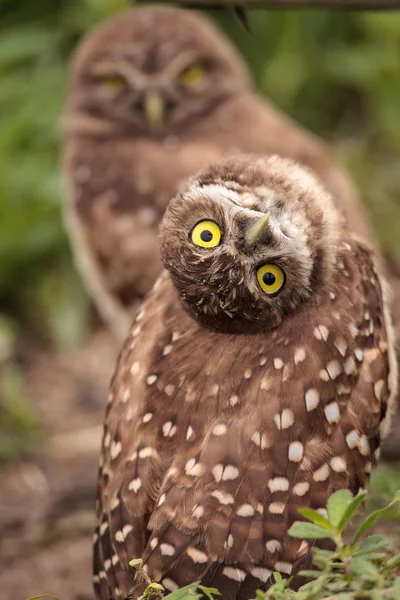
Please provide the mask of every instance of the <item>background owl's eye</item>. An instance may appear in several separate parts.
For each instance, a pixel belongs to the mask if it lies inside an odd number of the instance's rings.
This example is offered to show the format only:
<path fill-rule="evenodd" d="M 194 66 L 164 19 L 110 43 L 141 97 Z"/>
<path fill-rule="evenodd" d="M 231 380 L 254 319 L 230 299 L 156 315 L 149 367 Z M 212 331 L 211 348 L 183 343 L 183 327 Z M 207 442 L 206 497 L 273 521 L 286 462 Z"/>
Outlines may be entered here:
<path fill-rule="evenodd" d="M 200 82 L 204 77 L 206 73 L 206 68 L 204 64 L 200 63 L 194 63 L 184 68 L 178 75 L 177 78 L 178 83 L 185 85 L 193 85 Z"/>
<path fill-rule="evenodd" d="M 116 74 L 109 74 L 111 75 L 106 75 L 98 77 L 99 83 L 103 86 L 116 91 L 121 91 L 127 88 L 128 84 L 126 80 L 123 76 Z"/>
<path fill-rule="evenodd" d="M 280 291 L 283 286 L 285 282 L 285 275 L 283 270 L 278 266 L 274 264 L 267 264 L 258 268 L 257 273 L 257 277 L 259 284 L 261 288 L 266 294 L 271 295 L 275 294 Z"/>
<path fill-rule="evenodd" d="M 191 233 L 191 239 L 194 244 L 201 247 L 208 248 L 212 248 L 218 246 L 221 240 L 221 229 L 214 221 L 205 220 L 198 223 L 193 229 Z"/>

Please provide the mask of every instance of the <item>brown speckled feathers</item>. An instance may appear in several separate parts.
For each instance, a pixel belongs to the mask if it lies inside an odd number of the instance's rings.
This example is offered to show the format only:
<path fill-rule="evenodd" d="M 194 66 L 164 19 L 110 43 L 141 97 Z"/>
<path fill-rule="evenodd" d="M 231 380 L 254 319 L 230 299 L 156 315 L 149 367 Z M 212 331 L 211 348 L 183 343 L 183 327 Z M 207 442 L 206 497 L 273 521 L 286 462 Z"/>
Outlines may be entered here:
<path fill-rule="evenodd" d="M 396 389 L 396 371 L 389 320 L 373 253 L 348 233 L 326 194 L 309 174 L 290 163 L 275 158 L 257 162 L 250 157 L 222 164 L 188 184 L 172 202 L 162 225 L 161 242 L 163 260 L 170 240 L 182 252 L 166 261 L 171 274 L 163 273 L 137 315 L 118 362 L 108 403 L 99 479 L 99 493 L 94 558 L 96 591 L 99 599 L 138 597 L 142 589 L 127 561 L 142 556 L 148 574 L 170 591 L 198 579 L 221 590 L 224 600 L 254 598 L 255 589 L 268 587 L 272 570 L 291 576 L 310 560 L 309 544 L 288 537 L 287 530 L 299 517 L 298 508 L 307 506 L 324 511 L 330 493 L 344 487 L 355 493 L 366 486 L 388 424 L 388 408 Z M 231 318 L 238 321 L 237 334 L 219 332 L 219 311 L 212 309 L 211 297 L 226 298 L 223 285 L 205 259 L 215 252 L 221 257 L 227 255 L 243 275 L 237 294 L 220 306 L 230 312 L 241 293 L 241 285 L 260 308 L 263 320 L 250 312 L 247 318 L 240 311 Z M 275 240 L 283 230 L 287 232 L 274 253 L 274 264 L 282 264 L 286 257 L 286 276 L 305 288 L 304 297 L 298 296 L 291 311 L 285 308 L 291 297 L 289 280 L 282 288 L 276 310 L 281 322 L 273 328 L 267 319 L 279 295 L 262 301 L 262 292 L 252 284 L 262 254 L 269 264 Z M 220 225 L 223 240 L 214 248 L 198 248 L 191 242 L 192 220 L 197 209 Z M 178 294 L 174 284 L 193 266 L 193 285 L 209 299 L 207 330 L 199 324 L 189 303 L 195 304 L 195 294 L 186 295 L 182 285 Z M 241 249 L 236 228 L 244 228 L 268 211 L 270 235 L 250 252 Z M 320 244 L 324 269 L 305 284 L 317 259 Z M 246 318 L 258 321 L 259 333 L 246 334 Z M 292 272 L 289 266 L 292 251 L 301 256 L 301 265 Z M 203 280 L 197 280 L 196 260 L 204 260 Z M 179 221 L 182 232 L 171 238 Z M 323 230 L 326 234 L 324 247 L 318 234 Z M 323 214 L 318 207 L 322 198 L 326 200 Z M 306 228 L 304 237 L 297 235 Z"/>

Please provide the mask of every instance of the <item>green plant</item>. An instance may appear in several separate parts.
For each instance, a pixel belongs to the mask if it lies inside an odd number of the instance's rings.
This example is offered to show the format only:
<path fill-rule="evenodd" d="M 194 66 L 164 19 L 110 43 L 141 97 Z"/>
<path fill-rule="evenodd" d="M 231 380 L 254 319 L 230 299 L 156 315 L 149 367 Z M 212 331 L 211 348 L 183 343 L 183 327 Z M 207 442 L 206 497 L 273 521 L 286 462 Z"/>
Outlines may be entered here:
<path fill-rule="evenodd" d="M 361 491 L 354 499 L 348 490 L 341 490 L 330 496 L 327 507 L 327 517 L 323 516 L 320 512 L 306 508 L 299 511 L 308 522 L 297 522 L 289 529 L 289 534 L 293 537 L 305 540 L 326 539 L 331 540 L 334 550 L 313 549 L 313 557 L 314 569 L 300 572 L 302 576 L 311 580 L 296 591 L 289 590 L 290 579 L 284 580 L 278 573 L 274 574 L 275 582 L 267 592 L 257 592 L 257 600 L 318 600 L 334 597 L 338 600 L 364 599 L 376 600 L 385 599 L 400 600 L 400 577 L 396 572 L 400 564 L 400 554 L 393 554 L 387 536 L 375 533 L 364 537 L 378 518 L 400 501 L 400 491 L 396 494 L 393 500 L 385 507 L 369 514 L 351 535 L 351 541 L 346 542 L 345 537 L 351 521 L 365 499 L 366 493 Z"/>

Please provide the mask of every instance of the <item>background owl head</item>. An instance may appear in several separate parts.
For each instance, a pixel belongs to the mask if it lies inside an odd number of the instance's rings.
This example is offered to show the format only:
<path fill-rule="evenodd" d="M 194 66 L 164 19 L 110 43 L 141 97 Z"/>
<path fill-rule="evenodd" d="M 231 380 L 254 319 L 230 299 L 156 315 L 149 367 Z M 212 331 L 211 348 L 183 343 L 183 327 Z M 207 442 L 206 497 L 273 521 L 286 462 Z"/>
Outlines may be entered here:
<path fill-rule="evenodd" d="M 292 162 L 275 156 L 266 159 L 249 156 L 242 156 L 209 166 L 183 188 L 171 202 L 161 225 L 160 236 L 162 258 L 185 305 L 203 326 L 224 332 L 246 333 L 269 330 L 279 325 L 285 315 L 293 311 L 309 298 L 328 288 L 337 250 L 337 242 L 342 224 L 331 198 L 310 173 Z"/>
<path fill-rule="evenodd" d="M 70 110 L 110 122 L 124 131 L 158 135 L 178 132 L 192 122 L 210 113 L 232 96 L 250 88 L 250 80 L 244 65 L 232 47 L 208 21 L 198 15 L 176 9 L 164 8 L 144 8 L 125 11 L 101 26 L 85 40 L 78 50 L 73 65 L 69 101 Z"/>

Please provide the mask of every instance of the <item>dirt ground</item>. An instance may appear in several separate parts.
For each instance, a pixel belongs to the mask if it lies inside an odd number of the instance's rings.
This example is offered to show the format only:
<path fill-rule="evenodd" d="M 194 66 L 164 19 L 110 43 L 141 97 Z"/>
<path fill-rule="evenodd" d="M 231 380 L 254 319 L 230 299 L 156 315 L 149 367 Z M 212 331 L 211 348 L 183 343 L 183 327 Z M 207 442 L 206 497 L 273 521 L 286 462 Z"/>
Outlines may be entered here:
<path fill-rule="evenodd" d="M 27 391 L 39 416 L 43 444 L 19 460 L 8 464 L 0 473 L 0 600 L 26 600 L 32 596 L 44 593 L 54 594 L 62 600 L 93 600 L 91 581 L 91 542 L 94 518 L 95 486 L 103 416 L 109 381 L 118 351 L 118 345 L 110 334 L 99 329 L 80 350 L 57 356 L 36 348 L 29 348 L 24 351 Z M 386 456 L 399 454 L 399 426 L 388 446 Z"/>

